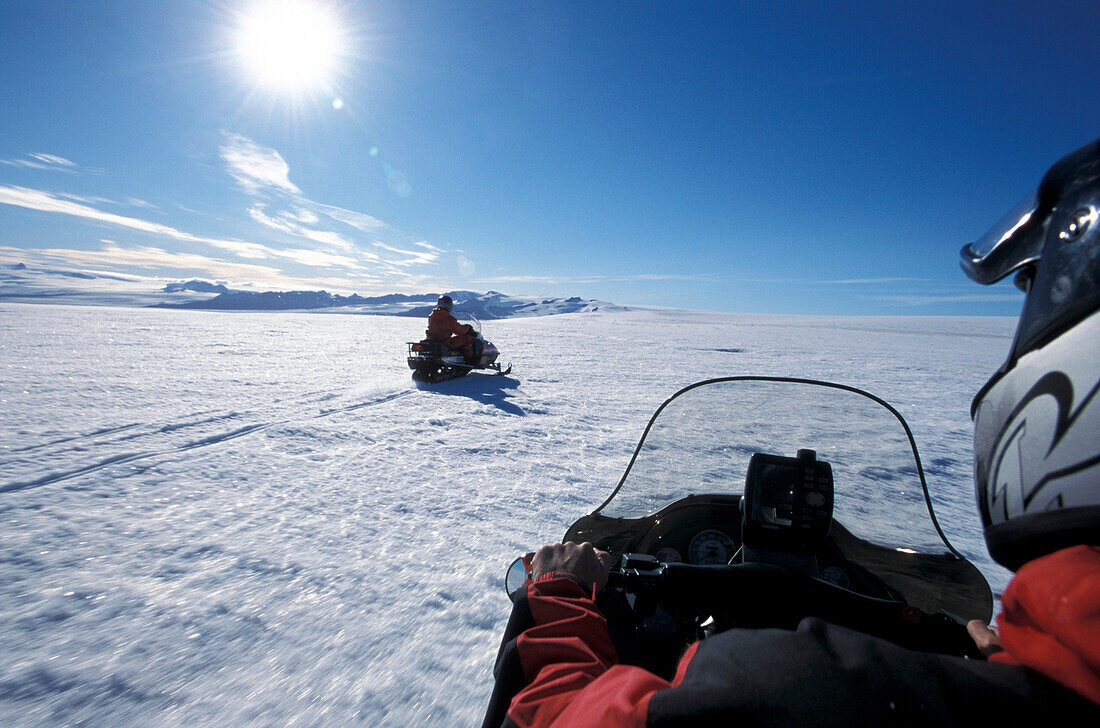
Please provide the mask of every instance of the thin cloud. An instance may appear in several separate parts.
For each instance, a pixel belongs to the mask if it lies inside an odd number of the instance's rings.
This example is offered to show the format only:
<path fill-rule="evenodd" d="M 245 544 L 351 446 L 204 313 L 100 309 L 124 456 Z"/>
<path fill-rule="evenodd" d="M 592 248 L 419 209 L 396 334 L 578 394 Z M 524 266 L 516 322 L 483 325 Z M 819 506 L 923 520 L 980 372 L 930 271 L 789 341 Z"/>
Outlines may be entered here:
<path fill-rule="evenodd" d="M 406 283 L 413 278 L 406 269 L 429 267 L 447 251 L 426 241 L 394 243 L 389 225 L 371 215 L 309 200 L 290 179 L 289 165 L 277 150 L 263 146 L 239 134 L 225 133 L 218 153 L 233 181 L 257 200 L 245 211 L 250 220 L 268 230 L 293 238 L 281 241 L 287 248 L 245 240 L 200 235 L 145 218 L 141 210 L 157 209 L 139 198 L 125 198 L 126 202 L 12 185 L 0 185 L 0 205 L 8 205 L 47 213 L 60 214 L 178 242 L 203 245 L 247 261 L 278 261 L 331 270 L 342 269 L 354 281 Z M 234 277 L 225 260 L 212 272 L 201 251 L 173 254 L 195 258 L 165 258 L 163 249 L 151 246 L 126 248 L 115 246 L 109 252 L 95 251 L 88 254 L 96 264 L 141 267 L 195 264 L 213 276 Z M 58 155 L 37 154 L 6 161 L 19 166 L 29 165 L 61 169 L 78 169 L 76 164 Z M 238 272 L 259 275 L 246 262 Z M 271 274 L 265 274 L 262 280 L 272 280 Z"/>
<path fill-rule="evenodd" d="M 580 276 L 547 276 L 517 275 L 482 277 L 475 278 L 473 282 L 490 284 L 505 283 L 536 283 L 552 285 L 567 284 L 580 284 L 618 282 L 653 281 L 664 280 L 689 281 L 699 281 L 710 280 L 711 276 L 703 274 L 638 274 L 627 276 L 608 276 L 602 275 Z"/>
<path fill-rule="evenodd" d="M 87 205 L 65 199 L 47 192 L 16 186 L 0 185 L 0 203 L 44 212 L 64 214 L 105 223 L 186 242 L 203 243 L 235 252 L 243 257 L 264 258 L 275 255 L 276 251 L 258 244 L 234 240 L 226 240 L 193 235 L 162 224 L 102 211 Z"/>
<path fill-rule="evenodd" d="M 926 282 L 927 279 L 908 277 L 883 277 L 879 278 L 846 279 L 822 281 L 822 283 L 829 285 L 870 285 L 919 282 Z"/>
<path fill-rule="evenodd" d="M 28 250 L 9 247 L 0 247 L 0 261 L 63 264 L 97 273 L 103 268 L 112 270 L 111 275 L 119 275 L 114 271 L 119 266 L 158 271 L 178 271 L 182 276 L 199 277 L 231 282 L 231 287 L 253 286 L 271 290 L 294 290 L 332 288 L 350 291 L 366 285 L 375 285 L 380 281 L 367 274 L 359 273 L 345 277 L 297 277 L 285 275 L 280 269 L 265 265 L 241 263 L 190 253 L 178 253 L 151 246 L 124 247 L 111 240 L 104 240 L 101 250 L 49 249 Z M 163 275 L 155 277 L 165 279 Z"/>
<path fill-rule="evenodd" d="M 374 245 L 389 252 L 391 252 L 401 255 L 410 256 L 404 260 L 392 260 L 388 262 L 394 265 L 403 267 L 413 265 L 432 263 L 439 257 L 439 253 L 433 251 L 425 252 L 421 252 L 396 248 L 376 241 Z"/>
<path fill-rule="evenodd" d="M 58 198 L 62 198 L 85 204 L 98 204 L 117 205 L 118 203 L 114 200 L 98 196 L 79 195 L 70 193 L 59 192 L 50 194 Z"/>
<path fill-rule="evenodd" d="M 1018 294 L 1007 293 L 1003 294 L 982 294 L 978 293 L 962 295 L 923 295 L 919 294 L 907 295 L 877 296 L 868 296 L 869 299 L 884 302 L 912 306 L 920 306 L 944 303 L 971 303 L 1023 302 L 1024 295 L 1022 292 Z"/>
<path fill-rule="evenodd" d="M 283 213 L 289 219 L 293 219 L 304 224 L 315 224 L 320 221 L 318 216 L 310 210 L 300 208 L 292 212 Z"/>
<path fill-rule="evenodd" d="M 308 211 L 289 212 L 281 213 L 275 217 L 266 214 L 264 205 L 258 204 L 249 209 L 249 215 L 255 221 L 267 227 L 296 237 L 300 237 L 332 247 L 336 247 L 346 251 L 351 251 L 355 247 L 352 242 L 338 233 L 330 231 L 313 229 L 305 226 L 301 222 L 308 220 L 316 221 L 317 217 L 309 215 Z M 378 257 L 371 254 L 366 255 L 371 258 Z"/>
<path fill-rule="evenodd" d="M 663 280 L 688 281 L 709 280 L 711 276 L 699 274 L 640 274 L 635 276 L 619 277 L 611 279 L 618 281 L 641 280 Z"/>
<path fill-rule="evenodd" d="M 77 165 L 73 162 L 67 159 L 57 155 L 41 153 L 32 153 L 29 156 L 43 163 L 55 166 L 68 167 L 76 167 Z"/>
<path fill-rule="evenodd" d="M 20 187 L 0 186 L 0 204 L 7 204 L 47 212 L 66 214 L 116 225 L 181 241 L 206 244 L 230 252 L 242 258 L 259 260 L 277 258 L 283 258 L 305 265 L 317 267 L 345 267 L 352 270 L 361 270 L 362 267 L 356 259 L 346 256 L 333 255 L 319 251 L 297 249 L 279 250 L 260 244 L 236 240 L 228 240 L 198 236 L 161 224 L 101 211 L 86 205 L 63 199 L 45 192 Z M 133 265 L 137 264 L 119 259 L 122 264 Z"/>
<path fill-rule="evenodd" d="M 405 257 L 397 260 L 383 261 L 377 253 L 358 247 L 355 242 L 339 232 L 321 227 L 321 215 L 362 232 L 374 235 L 388 231 L 390 227 L 373 216 L 310 200 L 289 179 L 289 166 L 277 150 L 263 146 L 241 135 L 228 133 L 220 152 L 230 174 L 247 192 L 255 196 L 268 197 L 265 193 L 274 192 L 285 201 L 289 198 L 289 210 L 272 210 L 268 207 L 273 204 L 269 198 L 250 206 L 248 213 L 252 220 L 265 227 L 285 234 L 357 255 L 361 259 L 380 262 L 393 274 L 393 268 L 427 264 L 435 261 L 443 251 L 427 243 L 414 243 L 425 250 L 407 250 L 374 240 L 373 246 Z M 362 268 L 352 258 L 320 253 L 306 255 L 305 251 L 297 250 L 292 258 L 300 262 L 315 261 L 307 264 L 342 264 L 351 269 Z M 287 252 L 271 251 L 270 254 L 291 257 Z"/>
<path fill-rule="evenodd" d="M 334 206 L 310 201 L 312 208 L 337 221 L 366 233 L 378 233 L 390 229 L 387 224 L 368 214 L 357 212 Z"/>
<path fill-rule="evenodd" d="M 294 261 L 301 264 L 316 267 L 342 267 L 354 270 L 365 270 L 355 259 L 345 256 L 340 256 L 313 250 L 301 249 L 277 251 L 277 255 Z"/>
<path fill-rule="evenodd" d="M 202 270 L 215 277 L 250 279 L 258 275 L 263 278 L 270 278 L 272 273 L 279 274 L 279 270 L 266 266 L 236 263 L 191 253 L 178 253 L 151 246 L 138 246 L 125 248 L 113 241 L 103 239 L 104 246 L 98 250 L 82 250 L 58 248 L 51 248 L 28 250 L 8 247 L 0 249 L 0 253 L 6 259 L 47 261 L 75 266 L 105 266 L 111 268 L 122 266 L 144 269 Z M 225 276 L 213 275 L 214 270 L 228 272 Z"/>
<path fill-rule="evenodd" d="M 503 283 L 556 285 L 573 284 L 584 284 L 606 282 L 608 278 L 604 276 L 591 276 L 587 277 L 561 276 L 511 275 L 505 276 L 478 277 L 470 279 L 471 283 L 476 284 L 495 285 Z"/>
<path fill-rule="evenodd" d="M 51 171 L 58 171 L 75 172 L 76 164 L 68 159 L 56 155 L 41 153 L 33 153 L 26 155 L 30 159 L 0 160 L 0 163 L 10 166 Z"/>
<path fill-rule="evenodd" d="M 256 193 L 269 188 L 296 195 L 302 191 L 289 180 L 289 167 L 278 151 L 257 144 L 251 140 L 240 135 L 227 133 L 225 142 L 219 151 L 231 175 L 247 192 Z"/>

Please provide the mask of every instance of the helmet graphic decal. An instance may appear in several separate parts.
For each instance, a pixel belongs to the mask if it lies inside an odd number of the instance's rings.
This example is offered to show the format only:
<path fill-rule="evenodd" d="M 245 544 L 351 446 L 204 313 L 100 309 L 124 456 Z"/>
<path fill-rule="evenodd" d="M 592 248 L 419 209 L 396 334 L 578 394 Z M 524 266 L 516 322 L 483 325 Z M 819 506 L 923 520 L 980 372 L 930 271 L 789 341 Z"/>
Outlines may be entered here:
<path fill-rule="evenodd" d="M 1045 510 L 1065 505 L 1065 495 L 1061 489 L 1048 493 L 1048 486 L 1100 462 L 1100 454 L 1074 463 L 1081 450 L 1072 446 L 1060 452 L 1058 447 L 1069 434 L 1087 438 L 1090 433 L 1078 432 L 1073 427 L 1092 403 L 1100 387 L 1100 382 L 1096 383 L 1073 412 L 1074 384 L 1066 373 L 1055 371 L 1045 375 L 1032 387 L 1011 412 L 997 436 L 990 469 L 986 503 L 982 504 L 990 515 L 998 514 L 996 520 L 1005 520 L 1025 512 Z M 1049 443 L 1034 441 L 1045 434 L 1051 438 Z M 1040 494 L 1047 496 L 1043 502 L 1035 503 Z"/>

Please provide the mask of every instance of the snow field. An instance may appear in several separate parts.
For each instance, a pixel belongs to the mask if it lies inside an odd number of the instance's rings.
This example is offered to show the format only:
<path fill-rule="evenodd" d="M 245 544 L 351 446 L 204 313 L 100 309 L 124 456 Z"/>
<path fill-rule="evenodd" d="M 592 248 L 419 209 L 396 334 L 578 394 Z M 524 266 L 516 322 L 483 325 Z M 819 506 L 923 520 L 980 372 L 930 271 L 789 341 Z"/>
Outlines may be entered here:
<path fill-rule="evenodd" d="M 404 361 L 404 341 L 421 338 L 423 322 L 400 317 L 231 313 L 0 304 L 0 725 L 331 726 L 478 725 L 491 688 L 491 666 L 510 606 L 503 592 L 504 569 L 514 556 L 561 537 L 568 525 L 609 496 L 653 410 L 680 387 L 701 379 L 742 373 L 816 377 L 864 387 L 896 405 L 915 430 L 942 523 L 958 548 L 975 557 L 999 591 L 1006 576 L 985 558 L 971 487 L 969 400 L 1006 354 L 1014 324 L 1010 319 L 785 317 L 666 311 L 602 312 L 488 322 L 486 333 L 515 366 L 510 377 L 473 376 L 433 387 L 413 384 Z"/>

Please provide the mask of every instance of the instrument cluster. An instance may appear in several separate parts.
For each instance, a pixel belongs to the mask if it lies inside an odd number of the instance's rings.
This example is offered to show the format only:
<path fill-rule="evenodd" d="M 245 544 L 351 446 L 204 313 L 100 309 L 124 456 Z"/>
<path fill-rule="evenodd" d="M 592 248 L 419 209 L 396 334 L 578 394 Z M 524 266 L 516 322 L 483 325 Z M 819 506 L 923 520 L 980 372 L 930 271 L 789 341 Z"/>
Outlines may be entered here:
<path fill-rule="evenodd" d="M 667 563 L 685 563 L 699 565 L 725 565 L 733 558 L 740 546 L 740 511 L 735 502 L 721 502 L 697 503 L 682 508 L 664 512 L 640 540 L 637 548 L 639 552 L 651 554 L 661 561 Z"/>

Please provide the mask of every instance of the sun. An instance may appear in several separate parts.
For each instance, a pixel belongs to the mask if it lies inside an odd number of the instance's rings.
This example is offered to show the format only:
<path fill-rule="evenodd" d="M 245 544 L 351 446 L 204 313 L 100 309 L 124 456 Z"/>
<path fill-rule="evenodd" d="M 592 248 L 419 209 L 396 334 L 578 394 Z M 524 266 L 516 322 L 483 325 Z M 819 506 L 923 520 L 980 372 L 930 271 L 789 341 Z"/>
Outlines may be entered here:
<path fill-rule="evenodd" d="M 296 92 L 328 87 L 340 58 L 345 55 L 346 34 L 332 8 L 310 0 L 259 0 L 240 16 L 236 51 L 259 84 L 272 89 Z"/>

